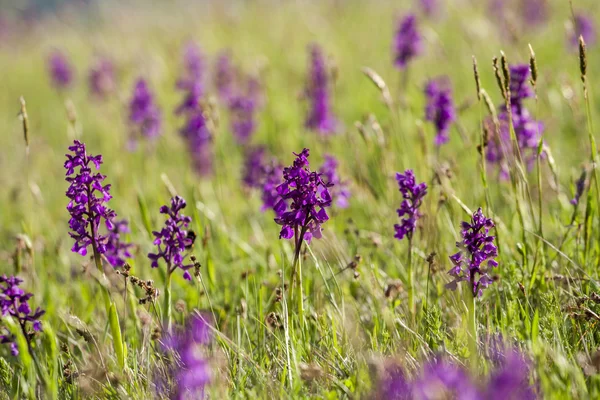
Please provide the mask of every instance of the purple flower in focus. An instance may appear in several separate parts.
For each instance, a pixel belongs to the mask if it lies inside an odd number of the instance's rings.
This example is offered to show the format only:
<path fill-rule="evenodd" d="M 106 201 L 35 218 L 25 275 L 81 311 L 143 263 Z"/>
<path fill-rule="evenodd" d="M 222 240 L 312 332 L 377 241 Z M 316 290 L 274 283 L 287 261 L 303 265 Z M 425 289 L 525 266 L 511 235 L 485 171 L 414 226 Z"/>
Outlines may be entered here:
<path fill-rule="evenodd" d="M 416 15 L 409 14 L 399 21 L 397 30 L 395 34 L 393 49 L 394 57 L 394 65 L 400 69 L 405 69 L 410 61 L 415 57 L 421 54 L 423 50 L 422 37 L 418 30 Z"/>
<path fill-rule="evenodd" d="M 424 90 L 427 100 L 425 111 L 425 119 L 434 124 L 436 131 L 435 144 L 439 146 L 449 141 L 449 131 L 450 127 L 456 118 L 456 114 L 449 82 L 445 77 L 429 81 L 426 85 Z"/>
<path fill-rule="evenodd" d="M 39 307 L 34 311 L 30 308 L 29 301 L 34 294 L 25 292 L 19 285 L 23 282 L 19 277 L 2 275 L 0 278 L 0 305 L 1 313 L 0 324 L 6 318 L 12 317 L 18 324 L 29 346 L 35 333 L 42 330 L 40 318 L 46 312 Z M 6 327 L 2 327 L 0 334 L 0 343 L 10 345 L 12 355 L 17 356 L 19 352 L 15 337 Z M 31 327 L 33 331 L 28 328 Z"/>
<path fill-rule="evenodd" d="M 98 60 L 90 69 L 88 76 L 88 83 L 91 94 L 98 98 L 105 98 L 114 91 L 116 86 L 115 81 L 115 72 L 113 63 L 108 59 L 104 58 Z"/>
<path fill-rule="evenodd" d="M 148 139 L 154 139 L 160 135 L 162 117 L 160 110 L 157 105 L 145 79 L 141 78 L 136 81 L 132 97 L 129 104 L 129 117 L 134 133 Z M 133 136 L 131 141 L 136 142 Z"/>
<path fill-rule="evenodd" d="M 65 54 L 55 49 L 50 55 L 48 59 L 48 67 L 51 79 L 55 86 L 60 89 L 65 89 L 72 84 L 74 77 L 74 71 Z"/>
<path fill-rule="evenodd" d="M 309 150 L 305 148 L 302 152 L 296 155 L 296 159 L 292 166 L 283 169 L 284 182 L 277 186 L 277 194 L 282 197 L 274 207 L 276 215 L 275 222 L 282 226 L 279 238 L 290 239 L 295 236 L 299 245 L 302 239 L 310 241 L 312 237 L 321 238 L 321 225 L 329 219 L 325 208 L 331 205 L 332 200 L 328 188 L 333 185 L 324 183 L 320 173 L 310 171 L 308 162 Z"/>
<path fill-rule="evenodd" d="M 491 400 L 534 400 L 538 398 L 535 387 L 532 387 L 529 382 L 530 370 L 529 364 L 523 355 L 514 349 L 508 349 L 502 364 L 491 373 L 488 381 L 486 393 L 484 398 Z"/>
<path fill-rule="evenodd" d="M 179 400 L 194 398 L 200 399 L 204 397 L 204 390 L 206 386 L 211 380 L 211 372 L 209 364 L 202 352 L 202 346 L 207 346 L 210 342 L 210 329 L 205 319 L 207 317 L 194 313 L 188 319 L 185 325 L 167 335 L 162 344 L 165 350 L 172 354 L 174 359 L 168 371 L 168 377 L 173 379 L 173 386 L 169 398 Z"/>
<path fill-rule="evenodd" d="M 116 215 L 114 211 L 106 207 L 106 203 L 112 198 L 110 194 L 110 185 L 103 185 L 102 183 L 106 177 L 99 173 L 92 173 L 92 165 L 97 171 L 102 163 L 102 155 L 95 156 L 87 154 L 85 144 L 75 140 L 73 145 L 68 148 L 74 154 L 66 154 L 67 159 L 64 164 L 66 171 L 66 180 L 70 185 L 66 193 L 70 201 L 67 208 L 71 216 L 69 226 L 71 230 L 69 234 L 75 241 L 71 250 L 84 256 L 86 255 L 88 246 L 92 245 L 94 255 L 106 253 L 107 236 L 99 234 L 99 229 L 103 222 L 109 232 L 114 227 L 112 221 Z"/>
<path fill-rule="evenodd" d="M 230 50 L 223 50 L 218 55 L 215 68 L 216 70 L 214 79 L 219 97 L 223 102 L 228 103 L 233 92 L 236 74 L 231 55 Z"/>
<path fill-rule="evenodd" d="M 187 145 L 195 172 L 202 176 L 210 176 L 213 171 L 213 163 L 212 134 L 208 128 L 206 119 L 202 110 L 200 109 L 188 115 L 188 119 L 185 126 L 179 131 Z"/>
<path fill-rule="evenodd" d="M 490 229 L 495 226 L 492 220 L 483 215 L 481 207 L 473 214 L 471 223 L 463 222 L 461 231 L 462 241 L 455 244 L 460 250 L 449 258 L 455 266 L 447 272 L 454 277 L 453 281 L 446 285 L 450 290 L 455 290 L 458 282 L 464 281 L 469 282 L 473 296 L 480 296 L 485 288 L 490 285 L 493 281 L 488 274 L 489 269 L 499 265 L 495 259 L 497 256 L 497 249 L 493 242 L 495 238 L 489 234 Z"/>
<path fill-rule="evenodd" d="M 113 221 L 113 227 L 109 231 L 106 244 L 106 250 L 104 255 L 111 266 L 116 267 L 123 267 L 127 259 L 133 257 L 129 250 L 134 246 L 130 243 L 127 243 L 122 240 L 122 235 L 129 233 L 130 231 L 127 220 L 121 220 L 119 221 Z"/>
<path fill-rule="evenodd" d="M 310 64 L 310 70 L 305 91 L 305 97 L 310 101 L 309 111 L 305 121 L 305 126 L 309 129 L 314 130 L 323 135 L 334 134 L 338 127 L 338 122 L 331 109 L 329 78 L 325 58 L 321 49 L 318 45 L 314 44 L 310 48 L 310 53 L 311 57 Z"/>
<path fill-rule="evenodd" d="M 574 26 L 572 35 L 570 39 L 571 44 L 573 48 L 577 49 L 579 45 L 579 37 L 582 36 L 587 46 L 588 45 L 593 45 L 596 41 L 596 31 L 593 20 L 590 16 L 585 14 L 579 13 L 574 16 Z"/>
<path fill-rule="evenodd" d="M 167 274 L 170 274 L 178 268 L 183 269 L 185 280 L 191 280 L 191 276 L 188 271 L 194 264 L 184 264 L 185 254 L 186 249 L 193 244 L 193 239 L 190 238 L 187 231 L 191 218 L 180 213 L 187 205 L 184 199 L 179 196 L 176 196 L 171 199 L 171 206 L 161 206 L 160 213 L 168 216 L 162 229 L 158 231 L 153 232 L 155 239 L 153 243 L 157 248 L 157 253 L 148 253 L 148 257 L 151 261 L 151 267 L 154 268 L 158 267 L 158 263 L 161 259 L 167 264 Z"/>
<path fill-rule="evenodd" d="M 399 209 L 397 210 L 398 216 L 402 218 L 402 222 L 394 226 L 396 233 L 394 238 L 401 240 L 406 236 L 410 241 L 416 228 L 417 221 L 421 216 L 419 209 L 422 203 L 423 198 L 427 193 L 427 185 L 423 182 L 417 185 L 413 171 L 409 169 L 404 172 L 404 174 L 396 173 L 396 179 L 398 183 L 401 194 L 402 192 L 403 200 Z"/>
<path fill-rule="evenodd" d="M 329 155 L 325 155 L 325 160 L 319 171 L 322 175 L 323 181 L 333 185 L 330 191 L 333 200 L 339 208 L 347 208 L 349 205 L 350 192 L 346 183 L 341 180 L 337 172 L 338 162 L 335 157 Z"/>

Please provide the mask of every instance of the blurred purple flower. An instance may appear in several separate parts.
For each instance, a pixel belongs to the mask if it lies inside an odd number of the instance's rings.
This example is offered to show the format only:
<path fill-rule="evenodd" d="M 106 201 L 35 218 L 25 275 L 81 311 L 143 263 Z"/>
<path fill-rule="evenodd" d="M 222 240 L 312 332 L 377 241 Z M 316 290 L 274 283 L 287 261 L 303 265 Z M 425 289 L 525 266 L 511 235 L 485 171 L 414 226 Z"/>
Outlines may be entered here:
<path fill-rule="evenodd" d="M 157 105 L 145 79 L 141 78 L 136 81 L 132 97 L 129 104 L 129 118 L 133 129 L 136 134 L 149 139 L 156 139 L 160 134 L 162 118 L 160 110 Z M 135 137 L 131 137 L 134 144 L 135 142 Z"/>
<path fill-rule="evenodd" d="M 574 196 L 574 198 L 569 202 L 573 205 L 578 205 L 581 197 L 585 189 L 585 184 L 587 173 L 588 172 L 584 169 L 576 183 L 576 188 Z"/>
<path fill-rule="evenodd" d="M 296 159 L 292 166 L 283 169 L 284 182 L 277 186 L 277 192 L 281 198 L 274 208 L 276 215 L 275 222 L 282 226 L 279 238 L 290 239 L 295 236 L 299 245 L 302 240 L 310 241 L 312 237 L 321 238 L 321 225 L 329 219 L 325 208 L 331 206 L 332 199 L 327 188 L 333 185 L 324 183 L 319 173 L 310 171 L 308 162 L 309 150 L 305 148 L 302 152 L 296 155 Z"/>
<path fill-rule="evenodd" d="M 193 112 L 200 108 L 200 100 L 204 94 L 204 73 L 205 67 L 204 62 L 204 58 L 200 49 L 195 43 L 191 42 L 185 46 L 183 57 L 184 65 L 184 73 L 177 83 L 177 89 L 185 92 L 185 96 L 181 104 L 176 108 L 175 113 L 178 114 Z"/>
<path fill-rule="evenodd" d="M 58 89 L 65 89 L 72 85 L 74 78 L 74 71 L 65 54 L 58 50 L 54 50 L 49 56 L 48 61 L 48 68 L 52 82 Z"/>
<path fill-rule="evenodd" d="M 398 27 L 395 35 L 393 48 L 394 58 L 394 65 L 400 69 L 405 69 L 411 60 L 422 53 L 423 49 L 422 37 L 418 30 L 416 15 L 408 14 L 398 22 Z"/>
<path fill-rule="evenodd" d="M 426 84 L 424 91 L 427 99 L 427 103 L 425 109 L 425 119 L 433 123 L 436 129 L 435 145 L 439 146 L 449 141 L 449 128 L 456 119 L 456 114 L 449 83 L 447 77 L 442 77 L 431 80 Z"/>
<path fill-rule="evenodd" d="M 530 385 L 529 381 L 530 371 L 530 367 L 528 362 L 522 354 L 514 349 L 507 349 L 504 360 L 499 367 L 494 370 L 490 375 L 484 399 L 495 400 L 534 400 L 538 398 L 537 392 L 536 388 Z"/>
<path fill-rule="evenodd" d="M 413 384 L 412 394 L 414 399 L 427 400 L 445 399 L 468 400 L 483 400 L 476 387 L 467 374 L 464 369 L 457 365 L 440 359 L 427 363 L 420 375 Z"/>
<path fill-rule="evenodd" d="M 131 243 L 127 243 L 122 240 L 122 235 L 129 233 L 130 231 L 127 220 L 122 220 L 116 221 L 113 221 L 113 228 L 109 231 L 104 255 L 111 266 L 116 267 L 123 267 L 127 259 L 132 257 L 130 250 L 133 246 Z"/>
<path fill-rule="evenodd" d="M 91 244 L 95 254 L 105 254 L 108 238 L 98 232 L 103 220 L 108 231 L 112 230 L 114 226 L 112 221 L 116 216 L 115 212 L 105 206 L 112 197 L 110 193 L 110 185 L 101 185 L 106 177 L 100 173 L 92 174 L 92 165 L 98 170 L 102 162 L 102 155 L 94 156 L 87 154 L 85 144 L 75 140 L 73 145 L 68 148 L 74 154 L 66 154 L 67 159 L 64 164 L 66 171 L 66 180 L 70 185 L 66 193 L 70 201 L 67 208 L 71 216 L 69 226 L 72 231 L 68 233 L 75 241 L 71 250 L 83 256 L 87 255 L 87 248 Z"/>
<path fill-rule="evenodd" d="M 404 174 L 396 173 L 396 179 L 398 183 L 400 192 L 402 193 L 403 199 L 400 207 L 397 211 L 399 217 L 402 218 L 401 224 L 397 224 L 394 226 L 396 233 L 394 238 L 401 240 L 406 236 L 410 241 L 416 228 L 417 221 L 421 216 L 419 209 L 422 203 L 423 198 L 427 193 L 427 185 L 423 182 L 417 185 L 413 171 L 409 169 L 404 172 Z"/>
<path fill-rule="evenodd" d="M 114 65 L 109 59 L 103 58 L 96 61 L 96 62 L 90 69 L 88 76 L 88 82 L 90 91 L 92 95 L 98 98 L 105 98 L 115 90 L 116 86 Z"/>
<path fill-rule="evenodd" d="M 228 50 L 222 50 L 217 57 L 215 69 L 215 76 L 214 78 L 217 91 L 219 97 L 222 102 L 228 103 L 233 92 L 236 74 L 232 59 L 231 52 Z"/>
<path fill-rule="evenodd" d="M 212 135 L 207 125 L 205 117 L 201 109 L 200 109 L 189 115 L 185 126 L 179 131 L 186 143 L 195 172 L 201 176 L 210 176 L 213 171 L 213 162 Z"/>
<path fill-rule="evenodd" d="M 419 0 L 419 6 L 423 13 L 429 17 L 432 17 L 439 13 L 441 5 L 439 4 L 439 0 Z"/>
<path fill-rule="evenodd" d="M 192 398 L 200 399 L 204 397 L 204 390 L 206 386 L 211 380 L 211 372 L 209 364 L 202 352 L 201 347 L 209 344 L 211 338 L 209 325 L 206 321 L 206 317 L 194 312 L 188 319 L 185 325 L 167 335 L 162 344 L 164 349 L 173 355 L 174 360 L 170 366 L 168 373 L 169 377 L 173 379 L 174 384 L 170 394 L 169 398 L 176 400 L 182 400 Z"/>
<path fill-rule="evenodd" d="M 152 232 L 155 238 L 153 243 L 157 248 L 157 253 L 148 253 L 148 257 L 151 261 L 151 267 L 154 268 L 158 267 L 158 263 L 161 259 L 166 263 L 167 269 L 167 274 L 171 274 L 178 268 L 184 271 L 184 278 L 187 280 L 192 280 L 188 270 L 194 265 L 184 263 L 186 249 L 193 244 L 193 239 L 190 238 L 187 231 L 191 218 L 180 213 L 187 205 L 184 199 L 179 196 L 175 196 L 171 200 L 170 206 L 161 206 L 160 213 L 168 216 L 163 228 L 159 231 Z"/>
<path fill-rule="evenodd" d="M 323 135 L 334 134 L 338 128 L 338 122 L 333 113 L 331 107 L 329 80 L 328 72 L 325 58 L 321 49 L 318 45 L 314 44 L 310 46 L 310 70 L 305 91 L 305 97 L 310 101 L 309 111 L 305 121 L 305 126 L 309 129 L 314 130 Z"/>
<path fill-rule="evenodd" d="M 346 183 L 341 180 L 337 172 L 338 162 L 335 157 L 329 155 L 325 155 L 325 160 L 319 171 L 321 174 L 323 181 L 327 184 L 332 184 L 330 192 L 333 200 L 339 208 L 347 208 L 349 205 L 350 192 Z"/>
<path fill-rule="evenodd" d="M 255 114 L 256 108 L 256 101 L 252 96 L 245 94 L 247 95 L 237 95 L 231 98 L 229 105 L 231 124 L 231 128 L 235 138 L 239 144 L 244 144 L 249 141 L 256 128 L 256 118 Z"/>
<path fill-rule="evenodd" d="M 42 330 L 40 318 L 46 312 L 39 307 L 34 311 L 30 308 L 29 301 L 34 294 L 25 292 L 19 285 L 23 282 L 19 277 L 2 275 L 0 278 L 0 305 L 1 313 L 0 324 L 6 317 L 12 317 L 18 324 L 29 346 L 35 333 Z M 4 325 L 0 334 L 0 343 L 10 345 L 12 355 L 17 356 L 19 352 L 15 337 Z M 34 330 L 29 329 L 30 325 Z"/>
<path fill-rule="evenodd" d="M 519 0 L 519 13 L 522 17 L 525 26 L 539 25 L 547 21 L 549 16 L 548 1 L 546 0 Z"/>
<path fill-rule="evenodd" d="M 266 157 L 267 153 L 265 148 L 261 146 L 249 149 L 245 152 L 245 159 L 243 171 L 244 172 L 242 181 L 247 188 L 260 188 L 264 180 L 265 174 Z"/>
<path fill-rule="evenodd" d="M 404 369 L 398 364 L 393 361 L 386 366 L 373 394 L 369 398 L 374 400 L 378 399 L 395 400 L 412 400 L 412 385 L 405 373 Z"/>
<path fill-rule="evenodd" d="M 595 44 L 596 40 L 596 30 L 593 19 L 589 16 L 581 13 L 577 13 L 574 17 L 574 26 L 573 33 L 570 39 L 571 44 L 574 49 L 578 49 L 579 43 L 579 37 L 582 36 L 587 46 Z"/>
<path fill-rule="evenodd" d="M 445 286 L 452 290 L 456 289 L 458 283 L 464 281 L 469 282 L 473 296 L 480 296 L 483 290 L 489 286 L 493 281 L 488 274 L 489 269 L 499 265 L 495 259 L 497 256 L 497 249 L 493 242 L 495 238 L 489 234 L 490 229 L 495 226 L 492 220 L 483 215 L 481 207 L 473 214 L 471 223 L 462 222 L 461 228 L 462 241 L 455 244 L 460 250 L 449 258 L 454 266 L 448 272 L 455 279 Z"/>

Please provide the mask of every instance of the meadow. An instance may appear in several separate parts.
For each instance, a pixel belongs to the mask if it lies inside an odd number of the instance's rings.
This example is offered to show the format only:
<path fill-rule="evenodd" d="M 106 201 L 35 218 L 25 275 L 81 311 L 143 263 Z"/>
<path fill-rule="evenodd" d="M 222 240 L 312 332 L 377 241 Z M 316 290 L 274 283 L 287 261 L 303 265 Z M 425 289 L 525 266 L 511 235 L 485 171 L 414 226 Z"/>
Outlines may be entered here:
<path fill-rule="evenodd" d="M 595 29 L 600 13 L 596 0 L 278 1 L 106 2 L 62 7 L 34 17 L 11 5 L 0 11 L 0 130 L 0 399 L 52 399 L 243 398 L 402 399 L 600 399 L 600 186 L 596 172 L 600 57 Z"/>

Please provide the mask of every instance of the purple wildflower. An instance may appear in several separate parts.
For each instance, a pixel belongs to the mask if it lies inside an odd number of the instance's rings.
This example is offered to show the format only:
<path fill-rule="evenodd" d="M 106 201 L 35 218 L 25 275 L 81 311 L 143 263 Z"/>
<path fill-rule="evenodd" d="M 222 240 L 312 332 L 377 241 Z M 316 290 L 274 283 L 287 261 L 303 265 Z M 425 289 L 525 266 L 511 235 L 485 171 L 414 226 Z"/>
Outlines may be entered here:
<path fill-rule="evenodd" d="M 1 320 L 7 317 L 12 317 L 17 322 L 29 346 L 35 333 L 42 330 L 40 317 L 46 312 L 39 307 L 33 312 L 28 302 L 34 294 L 25 292 L 19 285 L 23 282 L 19 277 L 2 275 L 0 278 L 0 298 Z M 19 353 L 15 337 L 4 327 L 0 337 L 0 343 L 5 344 L 10 344 L 11 352 L 13 356 L 17 356 Z M 29 330 L 29 326 L 33 327 L 33 331 Z"/>
<path fill-rule="evenodd" d="M 439 13 L 439 10 L 441 6 L 438 0 L 419 0 L 419 2 L 420 8 L 425 15 L 429 17 L 432 17 Z"/>
<path fill-rule="evenodd" d="M 548 7 L 548 0 L 519 0 L 520 4 L 519 3 L 520 10 L 519 14 L 521 15 L 523 20 L 526 24 L 526 26 L 530 26 L 539 25 L 547 21 L 549 12 Z"/>
<path fill-rule="evenodd" d="M 308 162 L 309 150 L 305 148 L 302 152 L 296 155 L 296 159 L 292 166 L 283 169 L 284 182 L 277 187 L 277 192 L 281 198 L 274 208 L 277 215 L 275 222 L 282 226 L 279 238 L 290 239 L 295 236 L 297 241 L 297 249 L 302 239 L 310 241 L 312 237 L 321 238 L 321 225 L 329 219 L 325 208 L 331 205 L 332 200 L 328 190 L 331 184 L 325 184 L 319 173 L 310 171 Z"/>
<path fill-rule="evenodd" d="M 265 176 L 266 154 L 266 149 L 261 146 L 255 148 L 249 149 L 246 153 L 245 157 L 243 181 L 244 185 L 250 188 L 257 188 L 261 187 Z"/>
<path fill-rule="evenodd" d="M 331 107 L 329 80 L 326 62 L 321 48 L 314 43 L 310 48 L 310 53 L 311 57 L 310 64 L 310 73 L 308 78 L 305 93 L 310 102 L 309 111 L 304 125 L 309 129 L 314 130 L 323 135 L 334 134 L 338 127 L 338 122 L 332 112 Z"/>
<path fill-rule="evenodd" d="M 336 204 L 340 208 L 347 208 L 349 205 L 350 192 L 346 183 L 341 180 L 337 172 L 338 162 L 335 157 L 329 155 L 325 155 L 325 160 L 319 171 L 322 175 L 323 181 L 332 184 L 331 195 Z"/>
<path fill-rule="evenodd" d="M 273 209 L 276 215 L 277 216 L 281 216 L 285 209 L 281 208 L 275 208 L 281 199 L 278 190 L 279 185 L 281 184 L 283 172 L 283 167 L 274 161 L 273 162 L 264 165 L 264 177 L 262 185 L 262 192 L 261 197 L 263 204 L 261 208 L 263 212 L 269 209 Z"/>
<path fill-rule="evenodd" d="M 229 105 L 231 124 L 231 128 L 238 143 L 243 144 L 247 143 L 254 132 L 256 128 L 256 118 L 255 114 L 256 108 L 256 101 L 251 95 L 237 95 L 231 98 Z"/>
<path fill-rule="evenodd" d="M 418 30 L 416 15 L 409 14 L 400 20 L 398 24 L 398 28 L 395 35 L 393 52 L 394 54 L 394 65 L 400 69 L 405 69 L 410 61 L 415 57 L 421 54 L 423 50 L 422 37 Z"/>
<path fill-rule="evenodd" d="M 377 388 L 370 398 L 375 399 L 398 400 L 412 400 L 412 385 L 405 373 L 404 369 L 400 365 L 395 362 L 391 362 L 385 368 L 377 386 Z"/>
<path fill-rule="evenodd" d="M 413 384 L 412 394 L 414 399 L 429 400 L 441 399 L 443 398 L 465 400 L 483 400 L 476 387 L 467 374 L 464 369 L 457 365 L 443 360 L 435 360 L 425 365 L 423 370 L 420 375 Z"/>
<path fill-rule="evenodd" d="M 593 45 L 596 41 L 596 30 L 594 24 L 593 19 L 586 15 L 581 13 L 577 13 L 574 17 L 574 25 L 573 32 L 570 38 L 570 43 L 573 48 L 577 49 L 579 45 L 579 37 L 582 36 L 587 46 L 588 45 Z"/>
<path fill-rule="evenodd" d="M 493 281 L 488 274 L 490 267 L 497 267 L 499 263 L 494 259 L 498 256 L 496 246 L 493 244 L 495 237 L 489 234 L 490 229 L 495 226 L 492 220 L 483 215 L 481 207 L 473 214 L 471 223 L 466 222 L 462 222 L 462 241 L 455 244 L 460 250 L 449 258 L 454 266 L 448 273 L 456 279 L 446 285 L 450 290 L 455 290 L 458 282 L 467 281 L 471 286 L 471 290 L 474 297 L 481 295 L 483 290 L 489 286 Z"/>
<path fill-rule="evenodd" d="M 449 141 L 449 131 L 450 127 L 455 120 L 456 116 L 451 90 L 447 79 L 444 77 L 428 81 L 425 87 L 424 92 L 427 98 L 427 104 L 425 110 L 425 119 L 431 122 L 435 125 L 436 131 L 435 144 L 439 146 Z"/>
<path fill-rule="evenodd" d="M 522 354 L 513 349 L 509 349 L 501 366 L 491 373 L 487 387 L 485 398 L 492 400 L 534 400 L 538 398 L 535 388 L 531 386 L 529 382 L 530 370 L 529 364 Z"/>
<path fill-rule="evenodd" d="M 231 54 L 229 50 L 222 50 L 217 57 L 216 65 L 215 78 L 214 78 L 218 94 L 221 101 L 228 103 L 232 94 L 236 73 L 233 64 Z"/>
<path fill-rule="evenodd" d="M 48 65 L 50 76 L 54 85 L 60 89 L 65 89 L 72 84 L 74 77 L 74 71 L 65 54 L 55 49 L 50 55 L 48 59 Z"/>
<path fill-rule="evenodd" d="M 109 231 L 104 255 L 109 263 L 114 267 L 123 267 L 127 259 L 133 257 L 129 250 L 134 246 L 130 243 L 127 243 L 122 240 L 122 235 L 129 233 L 130 231 L 127 220 L 121 220 L 119 221 L 113 221 L 113 228 Z"/>
<path fill-rule="evenodd" d="M 115 81 L 115 72 L 113 63 L 108 59 L 104 58 L 98 60 L 90 69 L 88 76 L 88 82 L 90 91 L 92 95 L 98 98 L 105 98 L 114 91 L 116 86 Z"/>
<path fill-rule="evenodd" d="M 185 126 L 179 131 L 186 142 L 194 170 L 201 176 L 208 176 L 212 174 L 213 170 L 212 159 L 213 161 L 212 139 L 212 135 L 207 125 L 205 117 L 201 109 L 199 109 L 189 115 Z"/>
<path fill-rule="evenodd" d="M 261 210 L 263 212 L 270 209 L 274 210 L 277 216 L 281 215 L 282 211 L 275 210 L 275 206 L 279 203 L 281 197 L 278 193 L 277 188 L 282 182 L 282 177 L 283 169 L 272 156 L 268 158 L 264 147 L 257 147 L 247 152 L 244 170 L 243 182 L 248 188 L 261 189 L 262 193 L 261 196 L 263 203 Z"/>
<path fill-rule="evenodd" d="M 129 104 L 129 118 L 135 133 L 149 139 L 154 139 L 160 135 L 161 125 L 161 112 L 157 105 L 145 79 L 141 78 L 136 81 L 132 97 Z M 135 142 L 135 138 L 131 139 Z"/>
<path fill-rule="evenodd" d="M 576 188 L 575 192 L 574 197 L 570 202 L 571 204 L 575 206 L 579 204 L 579 201 L 585 189 L 585 185 L 587 173 L 585 169 L 584 169 L 576 183 Z"/>
<path fill-rule="evenodd" d="M 175 112 L 177 114 L 193 112 L 200 108 L 200 100 L 204 94 L 204 62 L 202 53 L 199 47 L 195 44 L 191 42 L 185 47 L 184 54 L 184 74 L 177 83 L 177 88 L 185 92 L 185 96 L 182 102 L 177 108 Z"/>
<path fill-rule="evenodd" d="M 157 246 L 157 253 L 148 253 L 148 257 L 151 261 L 151 267 L 154 268 L 158 267 L 158 263 L 161 259 L 167 264 L 167 273 L 170 274 L 178 268 L 183 269 L 185 280 L 191 280 L 191 276 L 188 271 L 194 264 L 184 264 L 185 254 L 186 249 L 193 244 L 193 240 L 188 236 L 188 228 L 191 218 L 180 213 L 186 206 L 185 200 L 179 196 L 176 196 L 171 199 L 171 203 L 170 207 L 165 205 L 160 208 L 160 213 L 168 216 L 164 226 L 160 231 L 153 231 L 155 239 L 153 243 Z"/>
<path fill-rule="evenodd" d="M 168 335 L 163 343 L 163 347 L 172 354 L 175 359 L 169 369 L 169 378 L 173 378 L 174 384 L 169 397 L 172 399 L 181 400 L 191 398 L 204 398 L 204 390 L 206 386 L 211 380 L 211 374 L 210 367 L 208 362 L 201 352 L 201 347 L 210 343 L 210 330 L 204 316 L 196 313 L 189 317 L 184 327 L 175 330 Z"/>
<path fill-rule="evenodd" d="M 106 203 L 112 198 L 110 194 L 110 185 L 101 185 L 106 177 L 99 173 L 92 174 L 92 165 L 98 170 L 102 162 L 102 155 L 95 156 L 87 154 L 85 144 L 75 140 L 73 145 L 68 148 L 73 154 L 66 154 L 67 159 L 64 165 L 66 171 L 66 180 L 70 185 L 66 193 L 70 200 L 67 209 L 72 217 L 69 221 L 70 235 L 75 241 L 72 251 L 84 256 L 86 255 L 88 246 L 92 245 L 94 255 L 106 253 L 107 237 L 98 233 L 102 220 L 109 231 L 114 227 L 112 221 L 116 215 L 114 211 L 106 207 Z"/>
<path fill-rule="evenodd" d="M 396 173 L 396 179 L 398 183 L 400 192 L 402 193 L 403 199 L 400 207 L 397 211 L 399 217 L 404 217 L 401 224 L 397 224 L 394 226 L 396 233 L 394 238 L 401 240 L 406 236 L 410 241 L 416 229 L 417 222 L 421 215 L 419 208 L 425 195 L 427 194 L 427 185 L 423 182 L 417 185 L 413 171 L 409 169 L 404 172 L 404 174 Z"/>
<path fill-rule="evenodd" d="M 528 65 L 510 65 L 510 96 L 512 123 L 521 155 L 528 169 L 533 168 L 537 155 L 537 150 L 544 128 L 542 123 L 533 119 L 523 103 L 525 99 L 533 97 L 534 93 L 527 83 L 530 73 Z M 511 146 L 509 117 L 504 103 L 500 108 L 498 114 L 499 126 L 497 130 L 490 118 L 486 123 L 490 138 L 486 152 L 486 158 L 488 162 L 498 164 L 500 168 L 500 176 L 504 179 L 508 177 L 508 162 L 513 156 L 513 151 Z"/>

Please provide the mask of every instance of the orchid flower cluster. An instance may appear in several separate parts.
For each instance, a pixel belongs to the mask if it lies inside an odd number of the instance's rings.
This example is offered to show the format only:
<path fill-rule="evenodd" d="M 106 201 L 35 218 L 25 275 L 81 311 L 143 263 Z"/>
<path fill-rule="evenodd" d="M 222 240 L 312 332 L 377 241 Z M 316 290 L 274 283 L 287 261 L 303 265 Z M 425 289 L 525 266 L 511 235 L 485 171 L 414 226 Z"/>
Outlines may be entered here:
<path fill-rule="evenodd" d="M 433 124 L 436 130 L 435 145 L 439 146 L 449 141 L 449 129 L 456 119 L 456 114 L 455 107 L 453 102 L 451 89 L 447 78 L 441 77 L 442 78 L 433 79 L 427 82 L 424 91 L 427 99 L 427 103 L 425 109 L 425 119 Z"/>
<path fill-rule="evenodd" d="M 427 193 L 427 186 L 424 182 L 417 184 L 413 171 L 409 169 L 402 173 L 397 173 L 396 177 L 403 200 L 400 207 L 397 211 L 399 217 L 402 218 L 401 224 L 394 225 L 396 231 L 395 238 L 401 240 L 406 236 L 410 241 L 416 229 L 418 219 L 422 216 L 419 210 L 424 197 Z"/>
<path fill-rule="evenodd" d="M 161 111 L 157 105 L 153 94 L 150 89 L 146 80 L 141 78 L 136 81 L 134 88 L 132 97 L 129 104 L 129 118 L 132 130 L 132 134 L 130 138 L 130 148 L 136 148 L 138 136 L 146 139 L 153 140 L 157 138 L 161 133 L 162 117 Z"/>
<path fill-rule="evenodd" d="M 74 71 L 66 55 L 62 51 L 56 50 L 49 55 L 48 62 L 48 68 L 51 80 L 55 87 L 59 89 L 66 89 L 71 86 L 74 80 Z"/>
<path fill-rule="evenodd" d="M 399 21 L 394 40 L 393 48 L 394 60 L 394 65 L 399 69 L 406 69 L 409 64 L 412 60 L 423 52 L 423 40 L 419 31 L 417 18 L 415 15 L 409 14 L 404 17 Z"/>
<path fill-rule="evenodd" d="M 325 57 L 321 48 L 314 43 L 310 48 L 310 59 L 309 74 L 305 91 L 305 96 L 310 102 L 308 114 L 305 121 L 305 125 L 308 129 L 313 130 L 323 135 L 335 134 L 339 127 L 339 123 L 333 113 L 331 102 L 331 92 L 329 80 L 329 73 Z"/>
<path fill-rule="evenodd" d="M 18 324 L 29 346 L 35 333 L 42 330 L 42 326 L 40 318 L 46 312 L 39 307 L 33 311 L 29 305 L 29 301 L 34 295 L 23 290 L 20 286 L 24 281 L 18 277 L 2 275 L 0 278 L 0 308 L 1 312 L 0 325 L 5 318 L 13 318 Z M 16 339 L 6 326 L 2 326 L 2 330 L 0 333 L 0 343 L 9 345 L 13 356 L 17 356 L 19 351 Z"/>
<path fill-rule="evenodd" d="M 296 154 L 296 159 L 292 166 L 283 169 L 284 182 L 277 186 L 277 192 L 280 198 L 274 209 L 277 216 L 274 221 L 282 226 L 279 238 L 290 239 L 295 236 L 297 241 L 305 240 L 310 241 L 313 237 L 321 238 L 321 225 L 329 219 L 326 209 L 332 205 L 332 199 L 328 189 L 334 184 L 324 182 L 320 173 L 309 170 L 309 150 L 305 148 L 301 153 Z"/>
<path fill-rule="evenodd" d="M 91 67 L 88 76 L 88 83 L 90 91 L 95 98 L 102 99 L 107 97 L 112 93 L 113 93 L 116 87 L 115 76 L 115 69 L 113 63 L 108 58 L 101 58 Z"/>
<path fill-rule="evenodd" d="M 490 231 L 494 226 L 493 221 L 483 215 L 481 207 L 473 214 L 471 222 L 462 222 L 462 241 L 456 244 L 460 251 L 449 257 L 454 266 L 447 272 L 455 279 L 446 286 L 451 290 L 455 290 L 459 282 L 468 282 L 473 297 L 481 296 L 483 290 L 493 283 L 493 279 L 488 275 L 489 269 L 499 266 L 495 259 L 498 254 L 494 241 L 495 237 L 490 235 Z"/>

